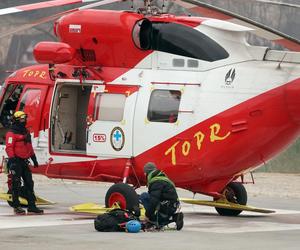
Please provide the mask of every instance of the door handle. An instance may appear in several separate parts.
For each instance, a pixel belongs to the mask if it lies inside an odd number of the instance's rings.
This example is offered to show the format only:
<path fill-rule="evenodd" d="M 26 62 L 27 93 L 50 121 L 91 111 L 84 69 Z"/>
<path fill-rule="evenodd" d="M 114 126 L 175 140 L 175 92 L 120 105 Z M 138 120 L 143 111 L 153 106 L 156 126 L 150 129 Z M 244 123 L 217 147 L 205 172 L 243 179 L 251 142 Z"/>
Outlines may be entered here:
<path fill-rule="evenodd" d="M 86 141 L 89 145 L 89 133 L 90 129 L 86 129 Z"/>

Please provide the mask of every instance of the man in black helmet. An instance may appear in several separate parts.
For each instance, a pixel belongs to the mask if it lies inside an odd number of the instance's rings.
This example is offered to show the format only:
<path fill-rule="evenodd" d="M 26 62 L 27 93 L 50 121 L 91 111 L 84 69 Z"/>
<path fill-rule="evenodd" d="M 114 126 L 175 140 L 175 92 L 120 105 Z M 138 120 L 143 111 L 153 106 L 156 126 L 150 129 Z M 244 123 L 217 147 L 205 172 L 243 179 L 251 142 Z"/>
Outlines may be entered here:
<path fill-rule="evenodd" d="M 167 177 L 165 173 L 157 169 L 156 165 L 152 162 L 148 162 L 144 167 L 144 172 L 147 178 L 148 193 L 141 193 L 140 199 L 145 208 L 146 212 L 145 215 L 147 220 L 153 223 L 159 227 L 166 225 L 172 222 L 176 222 L 176 229 L 181 230 L 183 226 L 183 213 L 176 213 L 176 212 L 180 205 L 178 197 L 174 183 Z"/>
<path fill-rule="evenodd" d="M 36 199 L 34 193 L 34 183 L 32 178 L 32 174 L 28 164 L 28 160 L 30 157 L 34 164 L 34 167 L 38 167 L 38 163 L 32 145 L 31 140 L 31 136 L 29 132 L 26 128 L 26 123 L 27 115 L 22 111 L 18 111 L 14 113 L 12 120 L 12 124 L 9 130 L 6 135 L 6 152 L 9 158 L 8 163 L 9 174 L 12 176 L 12 205 L 14 209 L 15 214 L 25 214 L 25 210 L 20 206 L 19 198 L 21 189 L 21 181 L 23 180 L 25 189 L 27 193 L 28 208 L 27 211 L 29 213 L 40 214 L 44 211 L 36 207 L 35 201 Z"/>

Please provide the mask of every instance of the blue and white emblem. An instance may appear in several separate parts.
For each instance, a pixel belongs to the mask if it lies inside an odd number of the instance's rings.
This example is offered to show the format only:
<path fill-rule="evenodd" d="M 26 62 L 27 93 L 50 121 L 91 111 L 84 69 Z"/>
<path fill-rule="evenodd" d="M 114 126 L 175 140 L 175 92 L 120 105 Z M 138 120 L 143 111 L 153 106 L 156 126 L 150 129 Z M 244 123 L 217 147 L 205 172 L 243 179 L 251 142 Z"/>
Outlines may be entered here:
<path fill-rule="evenodd" d="M 120 127 L 116 127 L 112 130 L 110 138 L 111 140 L 111 144 L 114 150 L 119 151 L 123 148 L 125 141 L 125 136 L 123 131 Z"/>

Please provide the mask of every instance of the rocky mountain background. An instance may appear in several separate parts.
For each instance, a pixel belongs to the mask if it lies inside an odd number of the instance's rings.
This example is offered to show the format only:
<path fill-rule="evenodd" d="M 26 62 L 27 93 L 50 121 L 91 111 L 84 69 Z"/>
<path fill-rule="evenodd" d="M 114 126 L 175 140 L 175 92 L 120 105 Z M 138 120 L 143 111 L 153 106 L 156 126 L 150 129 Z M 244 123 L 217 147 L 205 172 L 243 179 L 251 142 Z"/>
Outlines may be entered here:
<path fill-rule="evenodd" d="M 29 29 L 24 29 L 27 25 L 59 12 L 81 6 L 77 5 L 67 6 L 14 14 L 0 17 L 0 79 L 2 82 L 9 73 L 19 68 L 35 63 L 32 53 L 32 49 L 37 42 L 45 40 L 56 40 L 53 31 L 53 21 L 42 24 Z M 287 34 L 300 40 L 300 0 L 202 0 L 200 1 L 214 6 L 225 9 L 258 22 Z M 273 172 L 300 173 L 300 139 L 279 156 L 260 168 L 260 171 Z M 165 5 L 164 10 L 172 13 L 186 15 L 190 13 L 171 1 L 152 0 L 159 6 Z M 35 3 L 44 1 L 30 0 L 2 0 L 0 3 L 0 8 L 6 8 L 24 4 Z M 102 7 L 104 9 L 115 9 L 119 10 L 124 9 L 131 10 L 132 1 L 112 4 Z M 142 5 L 142 0 L 134 0 L 134 6 Z"/>

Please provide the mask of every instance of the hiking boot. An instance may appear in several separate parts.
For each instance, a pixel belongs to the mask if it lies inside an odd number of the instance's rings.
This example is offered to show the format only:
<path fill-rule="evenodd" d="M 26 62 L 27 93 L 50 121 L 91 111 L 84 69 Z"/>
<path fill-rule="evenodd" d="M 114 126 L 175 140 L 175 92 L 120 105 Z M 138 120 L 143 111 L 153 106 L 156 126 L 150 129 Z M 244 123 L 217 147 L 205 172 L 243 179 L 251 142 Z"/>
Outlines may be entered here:
<path fill-rule="evenodd" d="M 36 207 L 29 207 L 27 210 L 28 213 L 33 214 L 42 214 L 45 212 L 43 210 Z"/>
<path fill-rule="evenodd" d="M 18 207 L 14 208 L 14 213 L 17 215 L 22 215 L 26 214 L 26 211 L 21 207 Z"/>
<path fill-rule="evenodd" d="M 183 220 L 184 216 L 182 212 L 178 213 L 177 212 L 174 216 L 174 220 L 176 224 L 176 230 L 178 230 L 178 231 L 182 229 L 184 225 L 184 221 Z"/>

